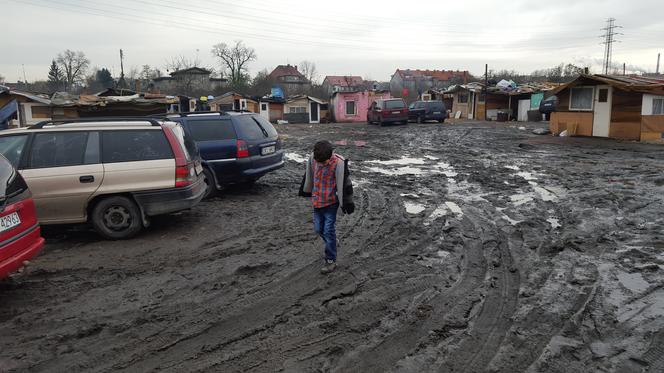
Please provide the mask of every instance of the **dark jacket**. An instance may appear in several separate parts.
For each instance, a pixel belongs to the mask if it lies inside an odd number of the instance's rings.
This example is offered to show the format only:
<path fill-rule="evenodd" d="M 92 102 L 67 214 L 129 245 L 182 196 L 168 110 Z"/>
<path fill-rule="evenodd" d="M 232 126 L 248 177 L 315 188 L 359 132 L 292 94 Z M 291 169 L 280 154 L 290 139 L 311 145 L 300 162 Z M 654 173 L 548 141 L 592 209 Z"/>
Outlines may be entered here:
<path fill-rule="evenodd" d="M 336 194 L 343 212 L 349 214 L 353 213 L 355 207 L 353 201 L 353 188 L 348 165 L 348 161 L 338 154 L 334 154 L 343 162 L 343 167 L 339 167 L 341 164 L 337 164 L 335 174 L 337 189 Z M 314 172 L 313 167 L 313 156 L 310 156 L 306 163 L 305 173 L 302 180 L 299 191 L 299 195 L 305 197 L 311 197 L 313 186 L 313 176 Z M 340 185 L 344 187 L 339 188 Z"/>

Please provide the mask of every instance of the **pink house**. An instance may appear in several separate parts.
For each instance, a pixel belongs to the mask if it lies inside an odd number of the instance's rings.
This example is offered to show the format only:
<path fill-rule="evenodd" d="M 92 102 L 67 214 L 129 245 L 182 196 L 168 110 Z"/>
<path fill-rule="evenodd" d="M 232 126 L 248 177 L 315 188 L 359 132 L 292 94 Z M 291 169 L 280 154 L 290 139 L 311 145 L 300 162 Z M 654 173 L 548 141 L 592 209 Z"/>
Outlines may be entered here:
<path fill-rule="evenodd" d="M 367 119 L 367 112 L 368 108 L 373 101 L 380 99 L 387 99 L 391 98 L 390 92 L 369 91 L 360 91 L 356 92 L 335 92 L 330 101 L 330 109 L 333 121 L 338 122 L 365 122 Z"/>

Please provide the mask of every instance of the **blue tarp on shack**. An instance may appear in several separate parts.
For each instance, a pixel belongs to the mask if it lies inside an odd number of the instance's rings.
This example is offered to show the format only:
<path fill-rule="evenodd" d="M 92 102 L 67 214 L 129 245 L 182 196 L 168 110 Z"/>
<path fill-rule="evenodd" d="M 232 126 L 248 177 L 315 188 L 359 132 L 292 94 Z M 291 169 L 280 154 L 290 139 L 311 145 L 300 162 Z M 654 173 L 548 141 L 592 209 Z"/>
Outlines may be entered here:
<path fill-rule="evenodd" d="M 18 104 L 16 100 L 12 100 L 6 105 L 0 108 L 0 129 L 7 129 L 8 127 L 9 121 L 14 115 L 18 110 Z"/>

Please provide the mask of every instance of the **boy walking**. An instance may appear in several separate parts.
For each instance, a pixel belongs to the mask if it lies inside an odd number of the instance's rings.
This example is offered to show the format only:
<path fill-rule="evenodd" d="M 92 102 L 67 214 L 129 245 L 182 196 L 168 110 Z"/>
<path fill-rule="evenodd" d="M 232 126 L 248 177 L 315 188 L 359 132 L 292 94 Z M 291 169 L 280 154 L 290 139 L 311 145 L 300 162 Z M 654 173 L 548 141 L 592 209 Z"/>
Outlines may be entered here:
<path fill-rule="evenodd" d="M 300 196 L 310 196 L 312 200 L 314 229 L 325 242 L 325 263 L 321 270 L 324 275 L 335 270 L 337 257 L 336 220 L 337 211 L 340 207 L 344 213 L 351 214 L 354 210 L 352 199 L 353 192 L 346 159 L 333 152 L 332 144 L 327 141 L 319 141 L 314 146 L 313 155 L 307 160 L 305 174 L 299 191 Z"/>

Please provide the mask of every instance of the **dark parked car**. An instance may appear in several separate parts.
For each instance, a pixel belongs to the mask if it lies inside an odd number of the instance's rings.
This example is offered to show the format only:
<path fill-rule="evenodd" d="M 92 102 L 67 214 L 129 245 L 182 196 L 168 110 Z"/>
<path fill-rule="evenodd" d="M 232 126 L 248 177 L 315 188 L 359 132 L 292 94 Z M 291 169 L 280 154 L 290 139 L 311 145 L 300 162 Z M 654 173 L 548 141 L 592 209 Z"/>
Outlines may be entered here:
<path fill-rule="evenodd" d="M 225 185 L 247 183 L 252 183 L 268 173 L 284 166 L 282 145 L 276 130 L 269 121 L 257 114 L 245 112 L 220 112 L 194 113 L 169 115 L 169 119 L 181 123 L 187 132 L 196 143 L 203 161 L 205 179 L 208 186 L 208 197 L 214 194 Z"/>
<path fill-rule="evenodd" d="M 411 108 L 409 108 L 409 120 L 415 120 L 418 124 L 428 120 L 436 120 L 442 124 L 447 117 L 447 111 L 445 106 L 442 101 L 417 101 L 411 104 Z"/>
<path fill-rule="evenodd" d="M 41 236 L 34 202 L 27 185 L 22 177 L 5 157 L 0 155 L 0 275 L 0 279 L 5 278 L 11 273 L 21 268 L 25 262 L 36 256 L 43 248 L 44 240 Z"/>
<path fill-rule="evenodd" d="M 388 123 L 393 123 L 400 122 L 406 124 L 408 123 L 408 109 L 404 100 L 399 98 L 394 99 L 378 100 L 373 102 L 368 109 L 367 116 L 367 120 L 369 124 L 377 123 L 381 125 L 381 126 Z"/>

